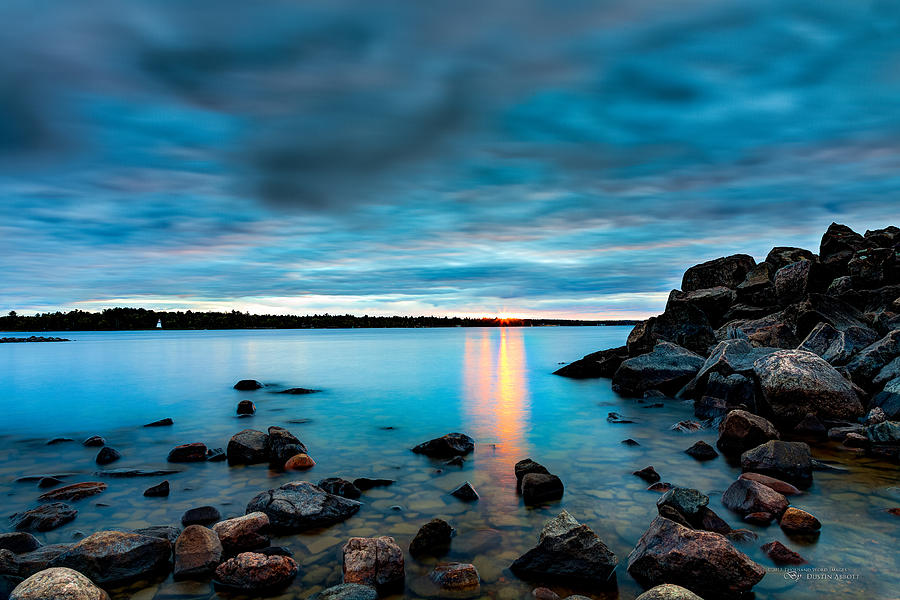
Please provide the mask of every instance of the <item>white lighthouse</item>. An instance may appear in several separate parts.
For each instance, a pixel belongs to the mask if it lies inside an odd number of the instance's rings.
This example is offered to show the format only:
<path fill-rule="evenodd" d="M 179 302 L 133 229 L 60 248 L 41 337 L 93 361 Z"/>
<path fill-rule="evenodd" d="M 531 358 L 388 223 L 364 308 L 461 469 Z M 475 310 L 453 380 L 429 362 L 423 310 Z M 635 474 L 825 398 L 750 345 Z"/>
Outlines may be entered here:
<path fill-rule="evenodd" d="M 159 319 L 156 326 L 157 329 L 162 329 L 162 324 L 161 319 Z"/>

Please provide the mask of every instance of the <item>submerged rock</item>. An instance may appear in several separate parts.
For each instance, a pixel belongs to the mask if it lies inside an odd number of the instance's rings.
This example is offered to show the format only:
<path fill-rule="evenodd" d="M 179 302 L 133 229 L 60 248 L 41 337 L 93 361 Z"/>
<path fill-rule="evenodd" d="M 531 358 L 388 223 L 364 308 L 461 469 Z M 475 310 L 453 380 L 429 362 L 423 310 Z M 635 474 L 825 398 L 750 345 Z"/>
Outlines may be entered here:
<path fill-rule="evenodd" d="M 411 555 L 415 557 L 422 556 L 442 556 L 448 552 L 450 547 L 452 535 L 452 528 L 446 521 L 439 519 L 434 519 L 421 527 L 410 544 L 409 551 Z"/>
<path fill-rule="evenodd" d="M 243 516 L 218 522 L 212 528 L 219 538 L 225 551 L 231 553 L 252 550 L 267 547 L 270 541 L 268 536 L 269 524 L 269 517 L 263 512 L 253 512 Z"/>
<path fill-rule="evenodd" d="M 719 456 L 715 449 L 704 441 L 698 441 L 685 451 L 685 453 L 700 461 L 706 461 L 714 459 Z"/>
<path fill-rule="evenodd" d="M 255 414 L 256 410 L 256 405 L 251 401 L 246 399 L 240 401 L 237 406 L 236 413 L 238 415 L 251 415 Z"/>
<path fill-rule="evenodd" d="M 216 533 L 212 530 L 200 525 L 191 525 L 186 527 L 175 542 L 174 551 L 174 578 L 178 580 L 183 579 L 202 578 L 211 574 L 220 563 L 223 551 L 223 547 Z"/>
<path fill-rule="evenodd" d="M 156 485 L 146 489 L 143 494 L 146 497 L 167 497 L 170 492 L 170 485 L 168 479 Z"/>
<path fill-rule="evenodd" d="M 780 524 L 781 528 L 786 532 L 790 534 L 817 534 L 821 528 L 821 522 L 813 515 L 803 510 L 793 507 L 789 507 L 781 517 Z"/>
<path fill-rule="evenodd" d="M 145 579 L 169 570 L 171 551 L 171 545 L 166 539 L 118 531 L 102 531 L 88 536 L 51 561 L 52 567 L 66 567 L 77 570 L 101 586 L 114 587 L 139 579 Z"/>
<path fill-rule="evenodd" d="M 264 554 L 251 552 L 244 552 L 226 561 L 215 569 L 216 585 L 245 592 L 262 593 L 276 591 L 285 587 L 293 581 L 299 570 L 296 562 L 293 558 L 279 555 L 269 556 Z"/>
<path fill-rule="evenodd" d="M 727 454 L 739 454 L 747 450 L 754 448 L 763 443 L 780 437 L 779 433 L 773 424 L 764 418 L 743 410 L 731 410 L 719 425 L 719 435 L 716 445 L 723 452 Z"/>
<path fill-rule="evenodd" d="M 525 475 L 522 480 L 521 486 L 523 499 L 526 504 L 536 504 L 561 499 L 564 493 L 564 487 L 562 481 L 558 476 L 550 474 L 533 472 Z"/>
<path fill-rule="evenodd" d="M 60 502 L 53 502 L 15 515 L 13 519 L 13 525 L 16 530 L 37 531 L 42 532 L 53 530 L 74 520 L 79 512 L 67 504 Z"/>
<path fill-rule="evenodd" d="M 480 576 L 474 565 L 465 563 L 457 563 L 443 563 L 436 566 L 429 575 L 430 579 L 443 591 L 457 593 L 463 592 L 470 593 L 477 593 L 480 589 Z"/>
<path fill-rule="evenodd" d="M 589 527 L 580 523 L 564 510 L 556 517 L 547 522 L 543 527 L 538 545 L 512 563 L 510 569 L 520 578 L 538 580 L 553 580 L 565 582 L 580 582 L 604 586 L 611 583 L 618 560 L 616 556 Z"/>
<path fill-rule="evenodd" d="M 772 440 L 746 452 L 741 455 L 741 466 L 743 471 L 750 471 L 786 480 L 802 488 L 810 486 L 812 479 L 812 463 L 809 446 L 802 442 L 788 442 Z"/>
<path fill-rule="evenodd" d="M 165 418 L 146 424 L 142 427 L 155 427 L 170 426 L 174 424 L 173 419 L 169 418 Z"/>
<path fill-rule="evenodd" d="M 450 492 L 451 495 L 465 502 L 470 502 L 478 500 L 479 496 L 473 486 L 467 481 Z"/>
<path fill-rule="evenodd" d="M 707 506 L 710 498 L 698 490 L 690 488 L 676 487 L 663 494 L 656 502 L 658 509 L 668 505 L 686 518 L 690 519 L 699 515 L 703 508 Z"/>
<path fill-rule="evenodd" d="M 755 481 L 744 479 L 738 479 L 732 483 L 722 496 L 722 504 L 742 516 L 753 513 L 765 512 L 780 517 L 788 507 L 788 501 L 784 496 L 771 488 Z"/>
<path fill-rule="evenodd" d="M 109 600 L 108 594 L 102 589 L 98 587 L 89 579 L 79 572 L 69 568 L 50 568 L 39 572 L 32 575 L 17 585 L 9 595 L 9 600 Z"/>
<path fill-rule="evenodd" d="M 449 458 L 455 456 L 463 456 L 471 453 L 474 449 L 474 440 L 467 435 L 460 433 L 450 433 L 441 437 L 433 439 L 418 445 L 411 450 L 415 453 L 422 454 L 434 458 Z"/>
<path fill-rule="evenodd" d="M 98 453 L 95 460 L 98 465 L 106 465 L 116 461 L 122 457 L 121 453 L 111 447 L 105 446 Z"/>
<path fill-rule="evenodd" d="M 377 600 L 378 596 L 377 590 L 370 586 L 350 583 L 346 583 L 328 588 L 311 596 L 309 600 Z"/>
<path fill-rule="evenodd" d="M 86 439 L 81 444 L 86 447 L 100 447 L 104 446 L 106 442 L 104 438 L 98 435 L 94 435 Z"/>
<path fill-rule="evenodd" d="M 345 583 L 353 583 L 372 586 L 378 589 L 389 589 L 401 586 L 405 578 L 405 569 L 403 552 L 392 537 L 383 536 L 376 538 L 370 538 L 352 537 L 343 547 L 343 578 Z"/>
<path fill-rule="evenodd" d="M 183 514 L 181 519 L 182 525 L 186 527 L 192 525 L 209 525 L 219 521 L 221 517 L 219 510 L 212 506 L 203 506 L 189 509 Z"/>
<path fill-rule="evenodd" d="M 356 499 L 361 497 L 361 490 L 350 481 L 340 478 L 335 477 L 333 478 L 327 478 L 319 481 L 317 485 L 326 492 L 349 499 Z"/>
<path fill-rule="evenodd" d="M 293 434 L 288 430 L 282 427 L 273 426 L 268 428 L 268 434 L 267 443 L 270 463 L 277 468 L 281 468 L 286 467 L 287 462 L 297 455 L 304 454 L 308 455 L 308 448 Z M 302 467 L 300 462 L 295 461 L 294 468 L 309 468 L 315 464 L 314 462 L 308 467 Z M 309 461 L 301 461 L 305 463 Z"/>
<path fill-rule="evenodd" d="M 661 477 L 656 471 L 652 465 L 651 465 L 632 473 L 649 483 L 654 483 L 659 481 Z"/>
<path fill-rule="evenodd" d="M 251 391 L 255 390 L 260 389 L 265 386 L 258 381 L 248 379 L 239 381 L 232 387 L 236 390 L 243 391 Z"/>
<path fill-rule="evenodd" d="M 207 460 L 207 446 L 202 443 L 196 442 L 180 445 L 175 447 L 168 453 L 167 462 L 201 462 Z"/>
<path fill-rule="evenodd" d="M 268 435 L 260 431 L 251 429 L 245 429 L 232 436 L 227 446 L 226 451 L 227 457 L 229 464 L 255 464 L 267 462 L 269 458 L 268 447 Z"/>
<path fill-rule="evenodd" d="M 802 556 L 786 547 L 780 542 L 776 540 L 763 545 L 761 548 L 764 553 L 778 565 L 796 565 L 803 564 L 807 562 Z"/>
<path fill-rule="evenodd" d="M 659 390 L 665 393 L 674 394 L 693 378 L 704 363 L 704 358 L 687 349 L 670 342 L 660 341 L 651 352 L 625 360 L 613 376 L 612 385 L 615 392 L 630 396 L 639 396 L 649 390 Z"/>
<path fill-rule="evenodd" d="M 704 600 L 700 597 L 689 590 L 680 586 L 671 584 L 662 584 L 650 589 L 638 596 L 636 600 Z"/>
<path fill-rule="evenodd" d="M 274 531 L 282 533 L 298 532 L 334 524 L 345 520 L 357 512 L 361 506 L 359 502 L 328 493 L 309 482 L 299 481 L 285 484 L 280 487 L 259 494 L 251 500 L 247 507 L 247 513 L 262 512 L 266 514 Z"/>
<path fill-rule="evenodd" d="M 104 492 L 107 488 L 107 484 L 100 482 L 84 482 L 69 485 L 46 492 L 40 495 L 39 500 L 73 501 L 78 500 Z"/>
<path fill-rule="evenodd" d="M 385 487 L 393 484 L 394 480 L 382 478 L 375 478 L 361 477 L 353 480 L 353 485 L 359 489 L 365 491 L 377 487 Z"/>

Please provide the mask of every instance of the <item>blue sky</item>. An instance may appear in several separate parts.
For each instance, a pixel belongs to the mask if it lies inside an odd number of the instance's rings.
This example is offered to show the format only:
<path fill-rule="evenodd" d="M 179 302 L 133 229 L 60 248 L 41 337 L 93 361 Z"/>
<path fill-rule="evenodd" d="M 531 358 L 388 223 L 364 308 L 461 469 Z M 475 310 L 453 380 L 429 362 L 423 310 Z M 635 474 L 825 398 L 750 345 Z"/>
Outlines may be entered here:
<path fill-rule="evenodd" d="M 116 305 L 303 313 L 529 315 L 600 318 L 641 317 L 659 312 L 687 266 L 725 254 L 744 251 L 761 259 L 774 244 L 815 248 L 831 220 L 863 230 L 900 222 L 900 13 L 893 2 L 629 1 L 275 2 L 41 2 L 7 0 L 2 5 L 0 92 L 0 310 L 39 311 Z"/>

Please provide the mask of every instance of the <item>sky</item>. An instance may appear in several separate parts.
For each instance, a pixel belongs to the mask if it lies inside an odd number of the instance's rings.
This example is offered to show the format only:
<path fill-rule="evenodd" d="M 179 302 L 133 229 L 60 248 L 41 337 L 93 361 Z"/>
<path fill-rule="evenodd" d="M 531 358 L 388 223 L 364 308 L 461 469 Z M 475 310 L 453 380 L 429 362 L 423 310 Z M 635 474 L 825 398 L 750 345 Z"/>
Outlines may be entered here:
<path fill-rule="evenodd" d="M 815 249 L 832 220 L 861 231 L 900 223 L 900 14 L 894 1 L 648 0 L 328 1 L 65 1 L 4 0 L 0 5 L 0 213 L 0 310 L 26 314 L 62 309 L 97 310 L 111 306 L 256 312 L 641 318 L 660 312 L 687 266 L 741 251 L 761 260 L 773 245 L 795 245 Z"/>

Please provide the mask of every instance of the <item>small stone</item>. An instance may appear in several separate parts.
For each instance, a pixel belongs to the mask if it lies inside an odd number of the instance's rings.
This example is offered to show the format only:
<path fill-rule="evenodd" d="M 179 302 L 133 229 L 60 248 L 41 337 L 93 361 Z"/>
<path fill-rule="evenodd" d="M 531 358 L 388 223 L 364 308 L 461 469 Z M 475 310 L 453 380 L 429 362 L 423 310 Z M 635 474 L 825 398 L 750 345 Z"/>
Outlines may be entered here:
<path fill-rule="evenodd" d="M 81 573 L 69 568 L 49 568 L 32 575 L 17 585 L 11 592 L 9 596 L 10 600 L 109 600 L 109 595 Z"/>
<path fill-rule="evenodd" d="M 471 484 L 467 481 L 462 484 L 450 492 L 450 495 L 467 502 L 475 501 L 479 499 L 479 496 Z"/>
<path fill-rule="evenodd" d="M 446 521 L 439 519 L 434 519 L 421 527 L 410 544 L 409 550 L 411 555 L 415 557 L 422 556 L 442 556 L 448 552 L 451 542 L 452 532 L 452 528 Z"/>
<path fill-rule="evenodd" d="M 69 485 L 46 492 L 39 496 L 39 500 L 68 501 L 74 501 L 102 493 L 107 489 L 107 484 L 100 482 L 83 482 Z"/>
<path fill-rule="evenodd" d="M 768 512 L 752 512 L 743 517 L 744 521 L 751 524 L 761 526 L 768 526 L 774 518 L 772 514 Z"/>
<path fill-rule="evenodd" d="M 335 477 L 333 478 L 327 478 L 322 480 L 318 483 L 318 487 L 329 493 L 351 499 L 359 499 L 362 491 L 351 482 L 341 478 Z"/>
<path fill-rule="evenodd" d="M 168 453 L 167 462 L 198 462 L 205 461 L 207 457 L 207 447 L 202 443 L 197 442 L 180 445 L 175 447 Z"/>
<path fill-rule="evenodd" d="M 238 381 L 233 387 L 235 390 L 244 391 L 251 391 L 263 388 L 263 384 L 255 380 L 247 379 Z"/>
<path fill-rule="evenodd" d="M 227 454 L 223 448 L 215 448 L 211 449 L 208 449 L 206 458 L 207 462 L 224 462 L 227 458 Z"/>
<path fill-rule="evenodd" d="M 616 412 L 609 412 L 607 418 L 608 423 L 621 424 L 627 424 L 634 423 L 634 421 L 627 418 Z"/>
<path fill-rule="evenodd" d="M 665 482 L 656 482 L 647 487 L 647 490 L 659 493 L 664 493 L 670 490 L 674 487 L 671 483 Z"/>
<path fill-rule="evenodd" d="M 31 534 L 26 532 L 14 532 L 12 533 L 0 533 L 0 549 L 8 550 L 15 554 L 19 554 L 33 551 L 41 546 L 40 542 Z"/>
<path fill-rule="evenodd" d="M 243 516 L 222 521 L 215 524 L 212 529 L 219 537 L 225 550 L 231 553 L 259 549 L 269 545 L 269 517 L 263 512 L 253 512 Z"/>
<path fill-rule="evenodd" d="M 99 465 L 105 465 L 110 464 L 121 458 L 122 455 L 116 450 L 107 446 L 100 450 L 96 458 L 96 463 Z"/>
<path fill-rule="evenodd" d="M 564 493 L 564 487 L 560 478 L 556 475 L 539 473 L 529 473 L 522 478 L 522 491 L 523 499 L 526 504 L 532 505 L 561 499 Z"/>
<path fill-rule="evenodd" d="M 684 420 L 674 424 L 671 428 L 671 430 L 680 432 L 685 433 L 690 433 L 698 431 L 702 429 L 703 425 L 696 421 L 688 420 Z"/>
<path fill-rule="evenodd" d="M 722 502 L 724 506 L 742 515 L 758 512 L 767 512 L 777 516 L 782 515 L 788 507 L 788 501 L 783 495 L 764 485 L 751 480 L 738 479 L 723 493 Z"/>
<path fill-rule="evenodd" d="M 450 433 L 438 438 L 433 439 L 418 445 L 411 450 L 415 453 L 422 454 L 434 458 L 450 458 L 454 456 L 464 456 L 474 450 L 474 440 L 467 435 L 460 433 Z"/>
<path fill-rule="evenodd" d="M 315 466 L 315 462 L 307 453 L 299 453 L 288 459 L 284 466 L 285 471 L 303 471 L 308 470 Z"/>
<path fill-rule="evenodd" d="M 221 516 L 219 512 L 215 507 L 209 506 L 204 506 L 193 508 L 186 511 L 181 518 L 182 525 L 186 527 L 192 525 L 209 525 L 217 522 L 221 520 Z"/>
<path fill-rule="evenodd" d="M 550 474 L 549 470 L 539 463 L 529 458 L 516 462 L 514 469 L 517 482 L 517 491 L 521 492 L 522 479 L 529 473 Z"/>
<path fill-rule="evenodd" d="M 170 492 L 170 485 L 168 480 L 167 480 L 160 483 L 145 490 L 143 494 L 146 497 L 167 497 Z"/>
<path fill-rule="evenodd" d="M 99 435 L 95 435 L 88 438 L 83 441 L 82 445 L 86 447 L 101 447 L 105 445 L 105 439 Z"/>
<path fill-rule="evenodd" d="M 61 502 L 54 502 L 26 511 L 23 513 L 15 515 L 13 522 L 14 528 L 18 530 L 26 530 L 43 532 L 55 529 L 75 519 L 78 511 L 66 504 Z"/>
<path fill-rule="evenodd" d="M 803 564 L 807 562 L 802 556 L 788 548 L 778 541 L 772 541 L 760 547 L 764 553 L 778 565 L 796 565 Z"/>
<path fill-rule="evenodd" d="M 709 502 L 709 497 L 695 489 L 676 487 L 667 492 L 657 500 L 657 507 L 669 506 L 673 508 L 685 517 L 690 518 L 700 513 L 701 508 L 706 507 Z"/>
<path fill-rule="evenodd" d="M 240 401 L 237 406 L 237 415 L 251 415 L 255 414 L 256 410 L 255 404 L 251 401 L 246 399 Z"/>
<path fill-rule="evenodd" d="M 362 477 L 354 480 L 353 485 L 360 490 L 365 491 L 377 487 L 385 487 L 393 484 L 394 480 L 379 478 L 372 478 Z"/>
<path fill-rule="evenodd" d="M 53 487 L 62 483 L 62 480 L 56 477 L 44 477 L 39 480 L 38 485 L 39 488 L 44 488 Z"/>
<path fill-rule="evenodd" d="M 636 441 L 630 438 L 623 440 L 619 443 L 621 443 L 628 446 L 640 446 L 640 444 Z M 545 588 L 536 588 L 539 589 L 547 589 Z"/>
<path fill-rule="evenodd" d="M 632 473 L 645 481 L 649 483 L 653 483 L 658 482 L 661 478 L 652 465 L 651 465 Z"/>
<path fill-rule="evenodd" d="M 173 419 L 169 418 L 165 418 L 143 425 L 143 427 L 157 427 L 170 426 L 174 424 Z"/>
<path fill-rule="evenodd" d="M 852 432 L 847 434 L 843 441 L 843 445 L 849 448 L 866 448 L 871 444 L 867 436 Z"/>
<path fill-rule="evenodd" d="M 714 448 L 705 442 L 700 440 L 685 451 L 685 453 L 699 461 L 705 461 L 714 459 L 718 457 L 718 454 Z"/>
<path fill-rule="evenodd" d="M 474 565 L 465 563 L 443 563 L 436 566 L 430 574 L 430 578 L 442 591 L 457 592 L 477 592 L 480 588 L 480 577 L 477 570 Z"/>
<path fill-rule="evenodd" d="M 215 572 L 217 585 L 232 589 L 259 593 L 282 589 L 293 581 L 299 570 L 296 561 L 292 558 L 285 556 L 268 556 L 264 554 L 252 552 L 244 552 L 228 560 L 217 567 Z"/>
<path fill-rule="evenodd" d="M 789 507 L 784 513 L 781 518 L 780 525 L 783 530 L 790 534 L 818 534 L 821 528 L 821 523 L 816 517 L 809 513 L 800 509 L 793 507 Z"/>
<path fill-rule="evenodd" d="M 370 586 L 350 583 L 346 583 L 328 588 L 311 596 L 308 600 L 377 600 L 378 596 L 377 590 Z"/>
<path fill-rule="evenodd" d="M 62 437 L 58 438 L 56 438 L 52 439 L 47 442 L 47 445 L 55 445 L 61 443 L 71 442 L 74 441 L 72 438 Z"/>

